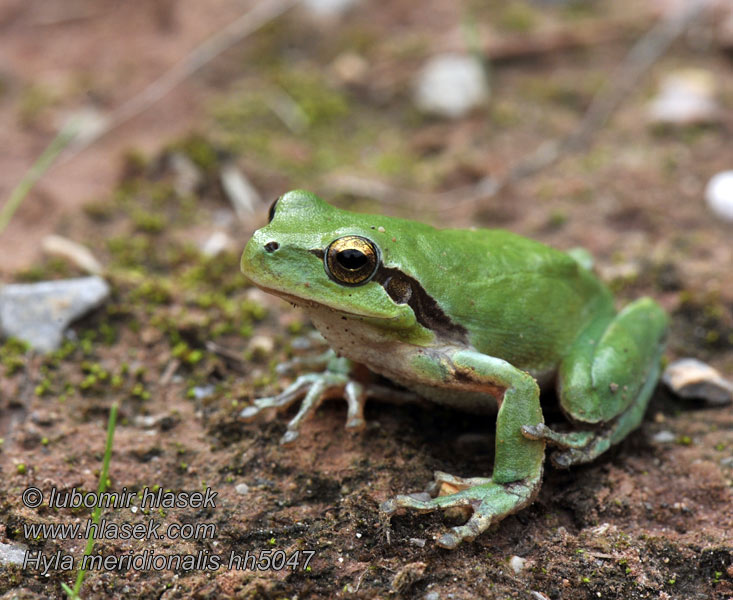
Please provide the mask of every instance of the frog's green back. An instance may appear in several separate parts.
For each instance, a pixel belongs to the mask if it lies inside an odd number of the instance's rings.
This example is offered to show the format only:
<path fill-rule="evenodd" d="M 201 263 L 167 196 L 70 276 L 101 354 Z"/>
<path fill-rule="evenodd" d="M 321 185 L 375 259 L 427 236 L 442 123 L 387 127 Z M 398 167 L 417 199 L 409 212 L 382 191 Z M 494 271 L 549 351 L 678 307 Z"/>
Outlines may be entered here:
<path fill-rule="evenodd" d="M 481 352 L 500 357 L 519 367 L 535 371 L 552 368 L 589 321 L 605 312 L 613 313 L 613 300 L 605 286 L 567 254 L 507 231 L 506 230 L 434 230 L 430 232 L 416 231 L 410 241 L 411 249 L 384 250 L 384 264 L 395 264 L 408 274 L 417 273 L 423 256 L 428 256 L 433 267 L 431 277 L 420 279 L 427 293 L 437 299 L 443 309 L 453 320 L 467 329 L 472 345 Z"/>

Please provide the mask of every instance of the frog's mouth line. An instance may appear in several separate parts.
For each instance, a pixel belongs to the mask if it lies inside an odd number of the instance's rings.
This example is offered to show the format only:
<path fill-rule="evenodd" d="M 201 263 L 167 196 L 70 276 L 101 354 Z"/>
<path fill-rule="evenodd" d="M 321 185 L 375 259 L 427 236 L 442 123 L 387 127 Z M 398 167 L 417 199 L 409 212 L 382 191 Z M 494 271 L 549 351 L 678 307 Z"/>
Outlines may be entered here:
<path fill-rule="evenodd" d="M 282 291 L 256 284 L 258 288 L 265 292 L 281 298 L 293 305 L 304 309 L 326 307 L 337 313 L 354 317 L 367 318 L 378 318 L 386 320 L 391 320 L 387 318 L 348 311 L 339 308 L 333 307 L 327 304 L 302 298 Z"/>

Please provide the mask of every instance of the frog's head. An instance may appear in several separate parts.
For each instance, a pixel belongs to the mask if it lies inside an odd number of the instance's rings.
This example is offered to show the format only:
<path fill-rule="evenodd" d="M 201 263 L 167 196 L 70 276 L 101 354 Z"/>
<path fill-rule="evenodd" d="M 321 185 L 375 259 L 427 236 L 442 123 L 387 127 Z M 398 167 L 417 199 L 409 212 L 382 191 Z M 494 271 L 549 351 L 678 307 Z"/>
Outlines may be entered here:
<path fill-rule="evenodd" d="M 391 326 L 401 329 L 419 326 L 409 301 L 420 284 L 396 269 L 385 265 L 386 258 L 393 254 L 394 234 L 401 221 L 378 216 L 353 213 L 330 206 L 311 193 L 303 191 L 291 191 L 277 199 L 270 209 L 268 225 L 256 231 L 247 244 L 241 260 L 243 274 L 260 288 L 305 308 L 326 307 L 338 313 L 379 321 L 388 320 Z M 385 222 L 395 223 L 390 234 L 381 224 Z"/>

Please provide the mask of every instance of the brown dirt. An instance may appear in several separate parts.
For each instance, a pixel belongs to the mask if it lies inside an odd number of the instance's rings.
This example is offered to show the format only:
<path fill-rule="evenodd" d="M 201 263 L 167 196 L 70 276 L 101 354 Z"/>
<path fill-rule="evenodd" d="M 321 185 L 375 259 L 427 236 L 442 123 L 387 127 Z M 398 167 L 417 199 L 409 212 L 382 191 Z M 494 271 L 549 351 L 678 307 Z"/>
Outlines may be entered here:
<path fill-rule="evenodd" d="M 460 38 L 460 13 L 452 3 L 436 3 L 436 17 L 408 2 L 382 2 L 360 8 L 339 23 L 314 23 L 295 13 L 215 62 L 205 73 L 44 180 L 0 240 L 6 279 L 27 280 L 80 274 L 72 265 L 38 257 L 38 239 L 51 230 L 88 244 L 105 264 L 114 295 L 104 307 L 72 327 L 76 337 L 57 355 L 41 358 L 7 343 L 1 347 L 0 412 L 0 541 L 81 557 L 82 539 L 24 539 L 23 524 L 86 522 L 90 511 L 24 507 L 20 496 L 25 487 L 94 490 L 97 485 L 109 406 L 121 403 L 110 475 L 111 489 L 216 490 L 216 507 L 142 511 L 104 510 L 109 522 L 214 523 L 216 537 L 196 540 L 97 540 L 95 553 L 213 554 L 315 551 L 309 570 L 146 570 L 90 572 L 81 591 L 84 598 L 389 598 L 716 599 L 733 598 L 733 409 L 699 409 L 658 390 L 641 428 L 594 464 L 566 471 L 548 468 L 537 502 L 454 551 L 438 549 L 432 540 L 455 521 L 440 514 L 395 516 L 389 526 L 378 518 L 378 504 L 396 493 L 422 490 L 437 469 L 464 476 L 488 475 L 492 462 L 492 420 L 424 406 L 368 405 L 366 431 L 346 432 L 344 403 L 327 403 L 290 448 L 278 445 L 287 417 L 273 414 L 254 424 L 241 424 L 236 415 L 251 399 L 279 391 L 289 382 L 271 369 L 292 354 L 292 337 L 309 329 L 300 313 L 247 287 L 237 270 L 238 254 L 250 231 L 265 220 L 266 205 L 246 224 L 235 221 L 217 183 L 222 160 L 232 155 L 267 199 L 293 186 L 312 188 L 344 207 L 382 211 L 444 224 L 504 227 L 563 248 L 584 245 L 596 255 L 599 270 L 624 301 L 650 293 L 672 314 L 669 357 L 696 355 L 733 374 L 733 298 L 731 226 L 716 219 L 704 206 L 702 191 L 711 174 L 730 167 L 730 125 L 658 132 L 645 124 L 644 107 L 662 73 L 692 65 L 714 72 L 723 106 L 733 107 L 732 62 L 700 28 L 659 62 L 589 149 L 479 205 L 437 206 L 431 194 L 499 173 L 545 140 L 571 132 L 600 83 L 624 55 L 629 40 L 492 66 L 492 106 L 454 124 L 416 116 L 406 90 L 417 66 L 435 48 L 452 47 Z M 10 2 L 0 10 L 0 66 L 7 89 L 0 97 L 3 161 L 0 188 L 4 196 L 45 143 L 56 118 L 79 101 L 70 91 L 22 123 L 23 89 L 32 81 L 63 91 L 79 76 L 105 109 L 118 104 L 242 8 L 235 2 L 161 4 L 156 13 L 147 3 L 81 2 L 62 12 L 54 3 Z M 582 18 L 561 9 L 536 10 L 523 3 L 465 4 L 479 22 L 537 30 Z M 0 596 L 31 598 L 62 597 L 60 583 L 72 581 L 76 573 L 52 568 L 48 577 L 29 569 L 0 566 Z M 329 176 L 346 171 L 425 193 L 425 200 L 393 198 L 387 203 L 328 191 Z M 279 85 L 312 114 L 308 130 L 294 134 L 257 103 Z M 173 144 L 198 162 L 203 180 L 194 198 L 176 195 L 165 148 Z M 353 84 L 340 83 L 331 65 L 346 50 L 367 57 L 367 73 Z M 229 232 L 235 247 L 211 261 L 194 247 L 218 228 Z M 131 145 L 152 157 L 122 159 L 119 152 Z M 608 9 L 597 7 L 582 19 L 609 19 Z M 519 574 L 509 564 L 514 555 L 528 560 Z M 212 395 L 196 398 L 193 388 L 215 385 Z M 194 128 L 202 135 L 180 141 L 173 136 Z M 659 431 L 670 431 L 675 442 L 654 442 Z M 560 418 L 548 397 L 547 422 Z"/>

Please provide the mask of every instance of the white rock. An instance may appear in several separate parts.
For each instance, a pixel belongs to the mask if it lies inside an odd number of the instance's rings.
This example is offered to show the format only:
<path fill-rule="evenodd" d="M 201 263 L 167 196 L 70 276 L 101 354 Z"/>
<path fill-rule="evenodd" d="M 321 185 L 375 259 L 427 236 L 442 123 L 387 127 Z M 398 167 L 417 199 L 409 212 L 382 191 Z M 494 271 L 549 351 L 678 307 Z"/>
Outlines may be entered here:
<path fill-rule="evenodd" d="M 236 486 L 235 487 L 235 492 L 241 495 L 247 495 L 249 492 L 249 486 L 245 483 L 241 483 Z"/>
<path fill-rule="evenodd" d="M 433 57 L 423 68 L 418 77 L 414 91 L 414 102 L 420 110 L 450 118 L 459 118 L 473 109 L 487 102 L 489 95 L 489 89 L 483 68 L 478 59 L 470 55 L 454 53 L 447 53 Z"/>
<path fill-rule="evenodd" d="M 733 221 L 733 170 L 719 172 L 710 179 L 705 189 L 705 198 L 708 205 L 713 212 L 718 216 L 728 221 Z"/>
<path fill-rule="evenodd" d="M 662 376 L 662 381 L 677 395 L 684 398 L 691 398 L 703 400 L 707 405 L 718 406 L 728 404 L 733 401 L 733 384 L 722 377 L 720 373 L 708 364 L 693 358 L 683 358 L 672 363 L 666 368 Z"/>
<path fill-rule="evenodd" d="M 359 0 L 303 0 L 303 4 L 310 12 L 319 17 L 333 17 L 341 15 L 354 6 L 358 4 Z"/>
<path fill-rule="evenodd" d="M 655 434 L 652 438 L 654 442 L 659 443 L 671 443 L 675 441 L 676 437 L 672 431 L 666 430 L 662 430 Z"/>
<path fill-rule="evenodd" d="M 515 574 L 519 574 L 525 567 L 527 559 L 520 557 L 516 555 L 511 557 L 509 564 Z"/>
<path fill-rule="evenodd" d="M 722 112 L 715 98 L 715 81 L 712 73 L 701 69 L 683 69 L 668 74 L 662 81 L 659 92 L 648 106 L 648 117 L 651 122 L 657 124 L 683 125 L 706 124 L 717 122 L 721 118 Z"/>
<path fill-rule="evenodd" d="M 97 276 L 26 284 L 9 284 L 0 289 L 0 333 L 7 337 L 15 337 L 28 343 L 34 349 L 40 352 L 50 352 L 58 348 L 62 340 L 64 331 L 70 323 L 102 304 L 109 295 L 110 289 L 105 280 Z"/>

